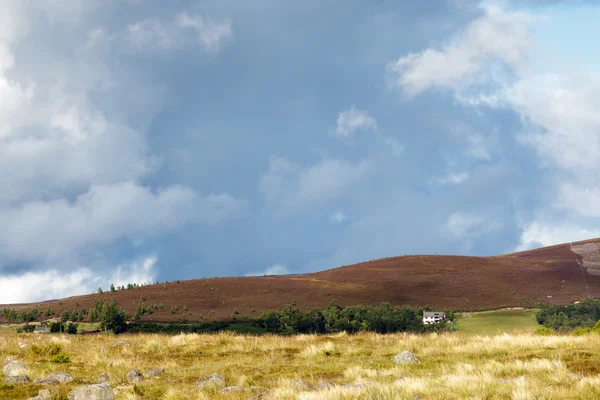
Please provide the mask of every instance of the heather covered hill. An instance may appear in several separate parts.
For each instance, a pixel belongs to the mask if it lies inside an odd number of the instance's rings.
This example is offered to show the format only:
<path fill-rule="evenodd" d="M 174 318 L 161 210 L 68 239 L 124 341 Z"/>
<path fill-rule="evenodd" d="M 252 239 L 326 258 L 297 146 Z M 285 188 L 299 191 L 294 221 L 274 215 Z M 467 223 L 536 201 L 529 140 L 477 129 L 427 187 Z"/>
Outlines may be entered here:
<path fill-rule="evenodd" d="M 372 305 L 387 302 L 397 305 L 426 306 L 448 309 L 473 310 L 533 305 L 540 300 L 562 305 L 588 297 L 600 297 L 600 276 L 594 274 L 594 259 L 600 252 L 600 239 L 571 243 L 528 251 L 492 257 L 476 257 L 433 255 L 418 255 L 388 258 L 351 265 L 314 273 L 282 276 L 238 277 L 203 279 L 166 283 L 32 304 L 4 306 L 23 310 L 37 307 L 43 315 L 49 307 L 56 315 L 78 308 L 92 309 L 94 300 L 113 298 L 133 315 L 141 304 L 152 309 L 152 313 L 143 315 L 141 320 L 164 321 L 195 321 L 231 318 L 235 316 L 257 316 L 264 310 L 277 309 L 294 302 L 301 308 L 325 307 L 334 299 L 343 305 Z"/>

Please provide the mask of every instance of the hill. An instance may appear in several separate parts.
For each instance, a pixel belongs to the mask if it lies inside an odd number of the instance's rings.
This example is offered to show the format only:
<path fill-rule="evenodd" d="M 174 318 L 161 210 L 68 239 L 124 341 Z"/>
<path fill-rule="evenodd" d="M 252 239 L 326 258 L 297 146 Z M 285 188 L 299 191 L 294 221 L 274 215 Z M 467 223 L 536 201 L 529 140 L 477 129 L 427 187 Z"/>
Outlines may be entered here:
<path fill-rule="evenodd" d="M 73 310 L 78 305 L 89 310 L 95 299 L 113 299 L 133 314 L 141 296 L 147 305 L 163 305 L 150 315 L 145 315 L 142 320 L 163 321 L 229 319 L 236 310 L 240 315 L 257 316 L 264 310 L 280 308 L 295 301 L 299 308 L 325 307 L 334 299 L 343 305 L 372 305 L 387 302 L 397 305 L 426 306 L 445 309 L 470 310 L 494 309 L 508 307 L 531 306 L 540 301 L 546 301 L 557 304 L 565 304 L 588 297 L 600 297 L 600 238 L 582 242 L 570 243 L 510 254 L 491 257 L 480 257 L 429 255 L 418 255 L 387 258 L 313 273 L 283 276 L 239 277 L 200 279 L 145 286 L 128 290 L 81 296 L 38 303 L 0 306 L 21 310 L 36 307 L 43 312 L 50 307 L 59 315 L 65 310 Z"/>

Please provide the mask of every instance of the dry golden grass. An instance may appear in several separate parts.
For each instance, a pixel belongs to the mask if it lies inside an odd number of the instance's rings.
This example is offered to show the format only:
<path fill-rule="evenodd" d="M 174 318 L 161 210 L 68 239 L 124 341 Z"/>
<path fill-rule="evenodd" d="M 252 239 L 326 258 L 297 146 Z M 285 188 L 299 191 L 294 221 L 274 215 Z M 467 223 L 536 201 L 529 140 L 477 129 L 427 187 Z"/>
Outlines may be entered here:
<path fill-rule="evenodd" d="M 138 400 L 144 399 L 187 400 L 220 398 L 227 399 L 247 399 L 259 392 L 251 386 L 263 386 L 270 399 L 413 399 L 416 395 L 423 399 L 598 399 L 600 395 L 600 335 L 580 336 L 537 336 L 527 333 L 492 336 L 470 336 L 458 334 L 439 334 L 422 335 L 408 334 L 382 335 L 366 333 L 355 335 L 340 334 L 319 336 L 303 335 L 288 337 L 266 336 L 246 336 L 223 333 L 212 335 L 142 335 L 58 336 L 0 332 L 0 354 L 3 359 L 10 357 L 21 360 L 29 365 L 32 380 L 53 371 L 65 371 L 74 376 L 77 382 L 59 387 L 50 387 L 56 399 L 65 399 L 68 392 L 86 380 L 92 382 L 104 371 L 110 376 L 112 387 L 118 390 L 117 399 Z M 244 387 L 244 392 L 224 394 L 214 389 L 197 389 L 195 380 L 213 373 L 221 373 L 229 384 Z M 41 346 L 58 342 L 71 357 L 69 364 L 54 364 L 30 351 L 33 344 Z M 0 388 L 0 399 L 24 399 L 37 393 L 40 388 L 31 383 Z M 154 368 L 165 368 L 165 373 L 157 379 L 148 379 L 134 387 L 126 382 L 127 371 L 134 368 L 144 371 Z M 396 366 L 392 357 L 402 350 L 411 350 L 421 361 L 420 365 Z M 298 389 L 294 381 L 300 379 L 314 385 L 326 380 L 336 386 L 327 390 Z M 115 346 L 118 340 L 126 341 L 127 345 Z"/>

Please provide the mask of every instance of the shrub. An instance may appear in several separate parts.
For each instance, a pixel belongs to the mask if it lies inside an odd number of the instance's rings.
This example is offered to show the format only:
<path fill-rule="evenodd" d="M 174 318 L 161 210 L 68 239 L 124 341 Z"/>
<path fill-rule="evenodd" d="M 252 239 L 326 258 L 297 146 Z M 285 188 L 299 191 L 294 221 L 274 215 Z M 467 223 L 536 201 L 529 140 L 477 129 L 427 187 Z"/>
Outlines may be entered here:
<path fill-rule="evenodd" d="M 35 329 L 35 325 L 26 324 L 20 328 L 23 331 L 21 332 L 29 333 L 33 332 Z"/>
<path fill-rule="evenodd" d="M 66 353 L 62 352 L 60 353 L 55 355 L 50 358 L 50 361 L 54 363 L 66 363 L 70 362 L 70 356 Z"/>
<path fill-rule="evenodd" d="M 586 335 L 592 333 L 592 329 L 588 327 L 581 327 L 583 328 L 578 328 L 573 331 L 573 335 L 576 336 L 581 336 Z"/>
<path fill-rule="evenodd" d="M 46 357 L 52 357 L 63 353 L 63 348 L 60 344 L 56 343 L 49 343 L 42 346 L 35 345 L 35 344 L 30 347 L 30 351 L 33 355 L 37 356 Z"/>
<path fill-rule="evenodd" d="M 543 336 L 547 336 L 555 334 L 555 333 L 552 329 L 545 327 L 539 327 L 535 330 L 534 334 L 536 335 Z"/>
<path fill-rule="evenodd" d="M 70 334 L 77 334 L 78 329 L 78 325 L 73 323 L 69 323 L 67 326 L 67 333 Z"/>

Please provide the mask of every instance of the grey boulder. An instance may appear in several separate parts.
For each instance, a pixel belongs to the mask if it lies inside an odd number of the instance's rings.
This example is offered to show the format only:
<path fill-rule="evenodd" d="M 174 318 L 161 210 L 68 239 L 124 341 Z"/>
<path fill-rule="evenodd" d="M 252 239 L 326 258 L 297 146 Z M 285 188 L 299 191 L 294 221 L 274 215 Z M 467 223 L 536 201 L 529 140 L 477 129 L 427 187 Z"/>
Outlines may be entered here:
<path fill-rule="evenodd" d="M 3 368 L 3 374 L 8 377 L 14 377 L 26 375 L 28 371 L 28 367 L 23 363 L 19 361 L 9 361 Z"/>
<path fill-rule="evenodd" d="M 394 362 L 399 365 L 405 365 L 420 364 L 420 362 L 416 357 L 414 354 L 409 351 L 404 351 L 402 352 L 397 354 L 394 358 Z"/>
<path fill-rule="evenodd" d="M 100 383 L 102 384 L 87 385 L 78 387 L 74 390 L 68 394 L 68 400 L 114 400 L 114 394 L 113 390 L 108 383 Z"/>
<path fill-rule="evenodd" d="M 217 373 L 214 374 L 210 375 L 200 379 L 196 382 L 196 385 L 201 388 L 208 387 L 214 387 L 212 386 L 220 387 L 224 387 L 227 385 L 223 376 Z"/>

